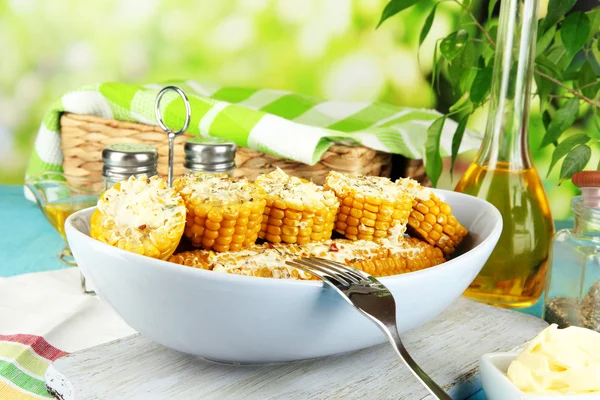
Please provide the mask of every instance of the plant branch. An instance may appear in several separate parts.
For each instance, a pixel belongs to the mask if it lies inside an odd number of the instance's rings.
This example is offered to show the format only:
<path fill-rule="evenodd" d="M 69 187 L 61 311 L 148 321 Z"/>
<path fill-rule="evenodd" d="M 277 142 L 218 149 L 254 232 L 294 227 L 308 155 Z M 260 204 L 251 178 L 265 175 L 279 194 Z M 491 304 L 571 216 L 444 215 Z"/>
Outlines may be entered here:
<path fill-rule="evenodd" d="M 591 82 L 585 85 L 580 87 L 579 89 L 581 90 L 598 84 L 598 83 L 596 80 L 595 82 Z"/>
<path fill-rule="evenodd" d="M 481 25 L 477 19 L 473 14 L 470 9 L 457 0 L 453 1 L 460 6 L 463 10 L 467 11 L 469 15 L 473 21 L 479 28 L 483 33 L 485 35 L 488 42 L 491 46 L 495 47 L 495 43 L 490 36 L 486 29 Z"/>
<path fill-rule="evenodd" d="M 550 81 L 563 88 L 573 95 L 590 104 L 595 107 L 600 108 L 600 103 L 595 100 L 590 98 L 575 90 L 551 76 L 544 73 L 537 69 L 535 69 L 535 73 L 542 77 Z"/>
<path fill-rule="evenodd" d="M 571 98 L 571 97 L 564 95 L 555 95 L 549 94 L 551 95 L 547 95 L 551 98 L 558 99 L 567 99 Z"/>

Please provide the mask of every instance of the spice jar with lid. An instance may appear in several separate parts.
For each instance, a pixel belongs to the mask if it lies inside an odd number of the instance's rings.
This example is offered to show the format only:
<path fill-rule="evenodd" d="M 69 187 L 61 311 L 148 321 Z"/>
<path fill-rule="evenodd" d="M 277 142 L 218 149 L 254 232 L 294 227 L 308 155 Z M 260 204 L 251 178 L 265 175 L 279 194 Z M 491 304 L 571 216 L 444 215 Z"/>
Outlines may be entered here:
<path fill-rule="evenodd" d="M 105 188 L 109 188 L 118 182 L 128 179 L 131 175 L 136 176 L 145 175 L 149 177 L 157 174 L 157 168 L 158 152 L 154 147 L 144 144 L 118 143 L 120 144 L 111 144 L 104 148 L 102 152 L 103 166 L 102 174 L 105 179 Z"/>
<path fill-rule="evenodd" d="M 544 297 L 543 312 L 543 318 L 550 323 L 557 323 L 559 327 L 578 326 L 594 330 L 600 332 L 600 171 L 583 171 L 573 175 L 572 182 L 581 189 L 581 195 L 574 197 L 571 202 L 571 207 L 574 214 L 574 228 L 570 230 L 565 229 L 557 232 L 552 241 L 550 257 L 550 268 Z"/>
<path fill-rule="evenodd" d="M 234 161 L 236 149 L 235 143 L 224 139 L 213 137 L 196 137 L 188 140 L 184 145 L 185 157 L 185 163 L 184 165 L 186 173 L 197 172 L 220 173 L 231 175 L 236 166 Z"/>

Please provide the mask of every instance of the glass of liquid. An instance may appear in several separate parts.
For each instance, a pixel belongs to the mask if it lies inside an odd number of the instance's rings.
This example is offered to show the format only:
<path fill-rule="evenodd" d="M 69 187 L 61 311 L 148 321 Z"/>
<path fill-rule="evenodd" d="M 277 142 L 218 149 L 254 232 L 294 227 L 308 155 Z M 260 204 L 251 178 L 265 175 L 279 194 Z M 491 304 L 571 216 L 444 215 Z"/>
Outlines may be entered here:
<path fill-rule="evenodd" d="M 70 266 L 77 266 L 66 239 L 64 224 L 68 216 L 77 211 L 96 205 L 99 197 L 104 187 L 104 180 L 102 176 L 92 177 L 82 177 L 67 175 L 61 172 L 45 172 L 26 179 L 25 184 L 35 197 L 37 204 L 48 221 L 64 240 L 64 247 L 56 256 L 63 263 Z"/>

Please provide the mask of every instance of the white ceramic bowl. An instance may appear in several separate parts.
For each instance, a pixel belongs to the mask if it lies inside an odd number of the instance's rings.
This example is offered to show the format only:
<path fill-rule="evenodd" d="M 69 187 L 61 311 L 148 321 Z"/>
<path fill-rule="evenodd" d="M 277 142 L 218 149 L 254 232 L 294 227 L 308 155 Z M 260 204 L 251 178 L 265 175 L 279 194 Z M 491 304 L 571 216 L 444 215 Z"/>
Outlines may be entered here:
<path fill-rule="evenodd" d="M 480 371 L 481 381 L 487 400 L 585 400 L 600 399 L 600 394 L 573 394 L 569 395 L 533 394 L 526 394 L 516 387 L 510 380 L 507 375 L 508 368 L 511 362 L 517 357 L 518 353 L 490 353 L 482 356 L 480 360 Z"/>
<path fill-rule="evenodd" d="M 89 220 L 94 208 L 73 213 L 65 223 L 67 237 L 74 256 L 84 275 L 93 282 L 98 295 L 115 309 L 132 328 L 160 344 L 187 353 L 219 361 L 250 363 L 280 362 L 319 357 L 356 350 L 383 343 L 385 338 L 375 325 L 356 311 L 333 291 L 323 287 L 323 282 L 283 280 L 239 276 L 191 268 L 134 254 L 89 238 Z M 436 267 L 402 275 L 380 278 L 396 298 L 399 328 L 402 332 L 421 326 L 445 310 L 468 286 L 483 266 L 496 244 L 502 229 L 502 219 L 498 210 L 489 203 L 468 195 L 448 191 L 436 190 L 452 207 L 455 215 L 470 232 L 459 250 L 460 255 Z"/>

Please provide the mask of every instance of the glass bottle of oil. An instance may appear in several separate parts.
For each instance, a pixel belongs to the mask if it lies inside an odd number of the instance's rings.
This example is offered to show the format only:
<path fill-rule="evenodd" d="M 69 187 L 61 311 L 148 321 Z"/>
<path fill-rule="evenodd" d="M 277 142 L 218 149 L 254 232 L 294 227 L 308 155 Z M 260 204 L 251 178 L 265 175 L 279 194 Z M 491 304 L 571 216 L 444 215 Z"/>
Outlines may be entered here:
<path fill-rule="evenodd" d="M 475 159 L 457 185 L 456 190 L 485 199 L 497 207 L 503 216 L 503 232 L 495 249 L 480 273 L 464 294 L 478 301 L 504 307 L 525 307 L 535 304 L 543 292 L 545 281 L 549 248 L 554 229 L 548 201 L 540 178 L 531 161 L 528 139 L 528 117 L 537 23 L 537 0 L 504 0 L 501 4 L 489 113 L 485 135 L 482 145 Z"/>

